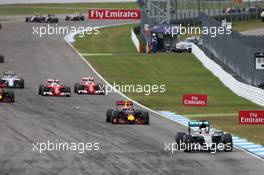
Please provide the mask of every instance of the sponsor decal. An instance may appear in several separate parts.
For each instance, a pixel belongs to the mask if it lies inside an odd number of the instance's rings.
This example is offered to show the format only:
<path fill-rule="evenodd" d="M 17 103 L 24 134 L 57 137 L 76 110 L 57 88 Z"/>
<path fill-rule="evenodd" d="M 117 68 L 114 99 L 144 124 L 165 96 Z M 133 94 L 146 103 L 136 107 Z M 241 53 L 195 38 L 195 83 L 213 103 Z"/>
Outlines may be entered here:
<path fill-rule="evenodd" d="M 239 111 L 239 124 L 264 124 L 264 111 Z"/>
<path fill-rule="evenodd" d="M 136 19 L 140 19 L 141 17 L 141 11 L 139 10 L 121 10 L 99 9 L 89 9 L 88 12 L 88 17 L 89 19 L 102 20 L 121 20 Z"/>
<path fill-rule="evenodd" d="M 186 106 L 207 106 L 207 102 L 208 96 L 203 94 L 184 94 L 182 99 L 183 101 L 183 105 Z"/>

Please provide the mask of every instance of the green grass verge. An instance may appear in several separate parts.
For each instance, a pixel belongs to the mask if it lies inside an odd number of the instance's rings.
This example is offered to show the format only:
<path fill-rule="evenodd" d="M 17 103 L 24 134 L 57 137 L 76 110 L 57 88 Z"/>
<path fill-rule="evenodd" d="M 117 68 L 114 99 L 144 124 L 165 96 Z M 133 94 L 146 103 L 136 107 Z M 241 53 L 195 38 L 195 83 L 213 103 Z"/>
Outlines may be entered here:
<path fill-rule="evenodd" d="M 101 30 L 101 34 L 97 36 L 88 36 L 84 38 L 77 38 L 77 42 L 73 45 L 82 53 L 126 53 L 124 54 L 117 54 L 106 56 L 95 56 L 85 57 L 98 71 L 107 81 L 111 83 L 115 82 L 118 84 L 139 84 L 143 85 L 148 84 L 166 84 L 166 93 L 153 93 L 149 95 L 134 93 L 125 93 L 129 96 L 139 102 L 155 110 L 165 110 L 174 111 L 180 114 L 237 114 L 239 110 L 258 110 L 263 108 L 247 100 L 236 95 L 227 88 L 210 72 L 202 66 L 202 65 L 193 55 L 188 53 L 180 54 L 168 54 L 164 53 L 154 54 L 137 54 L 133 45 L 129 38 L 131 29 L 134 25 L 127 25 L 123 26 L 113 27 Z M 222 117 L 214 117 L 210 115 L 206 117 L 190 117 L 196 119 L 208 119 L 217 127 L 241 136 L 245 136 L 251 140 L 264 145 L 264 135 L 259 134 L 264 128 L 264 126 L 238 126 L 237 116 L 231 115 Z M 186 107 L 182 106 L 181 98 L 184 93 L 197 93 L 208 94 L 209 98 L 209 103 L 207 107 Z"/>
<path fill-rule="evenodd" d="M 90 9 L 95 8 L 101 8 L 126 9 L 138 9 L 139 7 L 137 3 L 64 3 L 60 4 L 34 4 L 24 5 L 20 4 L 12 5 L 0 5 L 0 15 L 26 15 L 36 13 L 47 14 L 51 13 L 58 14 L 69 14 L 77 12 L 81 12 L 86 13 L 88 8 Z"/>
<path fill-rule="evenodd" d="M 260 28 L 264 28 L 264 23 L 262 23 L 260 19 L 258 20 L 253 20 L 247 21 L 233 22 L 233 29 L 239 32 L 241 32 L 251 30 Z"/>

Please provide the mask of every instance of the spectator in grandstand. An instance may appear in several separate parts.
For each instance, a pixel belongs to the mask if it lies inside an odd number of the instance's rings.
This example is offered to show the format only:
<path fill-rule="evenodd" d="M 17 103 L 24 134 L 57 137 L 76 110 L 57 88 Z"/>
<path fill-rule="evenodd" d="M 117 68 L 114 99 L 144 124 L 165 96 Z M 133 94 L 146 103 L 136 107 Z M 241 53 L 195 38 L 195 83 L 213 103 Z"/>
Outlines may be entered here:
<path fill-rule="evenodd" d="M 158 44 L 158 40 L 156 35 L 154 32 L 152 35 L 152 53 L 156 53 L 157 51 Z"/>

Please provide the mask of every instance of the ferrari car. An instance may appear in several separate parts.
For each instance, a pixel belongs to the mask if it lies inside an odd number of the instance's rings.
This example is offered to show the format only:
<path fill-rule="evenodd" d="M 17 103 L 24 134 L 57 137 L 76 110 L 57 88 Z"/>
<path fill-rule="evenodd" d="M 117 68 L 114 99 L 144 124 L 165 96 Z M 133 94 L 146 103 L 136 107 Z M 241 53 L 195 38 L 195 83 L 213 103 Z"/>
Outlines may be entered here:
<path fill-rule="evenodd" d="M 85 17 L 80 13 L 75 13 L 75 14 L 67 16 L 66 16 L 65 20 L 68 21 L 84 21 L 85 19 Z"/>
<path fill-rule="evenodd" d="M 29 22 L 44 23 L 46 21 L 46 17 L 44 17 L 40 14 L 35 14 L 31 16 L 25 18 L 25 22 Z"/>
<path fill-rule="evenodd" d="M 65 86 L 61 84 L 60 84 L 59 80 L 55 79 L 48 79 L 45 84 L 46 85 L 40 85 L 39 88 L 38 94 L 44 96 L 59 96 L 70 97 L 71 95 L 71 91 L 70 87 Z"/>
<path fill-rule="evenodd" d="M 84 77 L 82 78 L 80 83 L 75 83 L 74 88 L 74 93 L 80 94 L 97 95 L 105 95 L 105 89 L 104 85 L 97 83 L 94 82 L 94 78 L 90 77 Z"/>
<path fill-rule="evenodd" d="M 217 148 L 215 147 L 221 143 L 222 143 L 223 147 L 223 151 L 222 149 L 221 151 L 231 152 L 233 149 L 233 143 L 232 136 L 229 134 L 224 133 L 223 131 L 212 129 L 210 124 L 209 121 L 205 121 L 201 120 L 203 121 L 189 121 L 188 124 L 188 133 L 185 133 L 181 132 L 177 133 L 175 139 L 178 146 L 178 149 L 182 148 L 187 152 L 198 151 L 205 149 L 209 151 Z M 185 146 L 183 147 L 183 143 Z M 198 149 L 201 148 L 203 149 Z"/>
<path fill-rule="evenodd" d="M 107 123 L 118 124 L 136 124 L 149 125 L 149 113 L 146 111 L 135 109 L 134 110 L 133 103 L 134 102 L 127 100 L 123 101 L 117 101 L 116 104 L 116 109 L 108 109 L 106 113 L 106 121 Z"/>
<path fill-rule="evenodd" d="M 2 55 L 0 55 L 0 63 L 4 63 L 4 56 Z"/>
<path fill-rule="evenodd" d="M 24 87 L 24 79 L 17 76 L 15 72 L 13 71 L 8 71 L 4 72 L 0 79 L 0 87 L 13 88 L 18 88 L 23 89 Z"/>
<path fill-rule="evenodd" d="M 8 90 L 4 88 L 0 88 L 0 102 L 14 103 L 15 101 L 15 96 L 13 91 Z"/>

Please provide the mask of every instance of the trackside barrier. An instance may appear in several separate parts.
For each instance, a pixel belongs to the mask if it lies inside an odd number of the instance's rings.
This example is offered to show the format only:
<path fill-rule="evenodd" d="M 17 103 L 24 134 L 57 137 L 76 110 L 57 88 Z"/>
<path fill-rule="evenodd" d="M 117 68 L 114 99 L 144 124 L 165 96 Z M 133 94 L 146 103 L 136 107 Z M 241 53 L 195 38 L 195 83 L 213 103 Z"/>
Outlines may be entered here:
<path fill-rule="evenodd" d="M 247 99 L 259 105 L 264 106 L 264 90 L 263 90 L 259 88 L 248 85 L 237 80 L 231 75 L 225 71 L 222 67 L 217 64 L 211 59 L 205 55 L 205 54 L 197 45 L 193 44 L 192 48 L 192 52 L 205 67 L 215 75 L 215 76 L 219 78 L 222 83 L 237 95 Z"/>
<path fill-rule="evenodd" d="M 133 43 L 135 46 L 137 50 L 137 52 L 141 52 L 141 45 L 138 38 L 137 37 L 132 27 L 131 32 L 131 39 L 133 42 Z"/>

